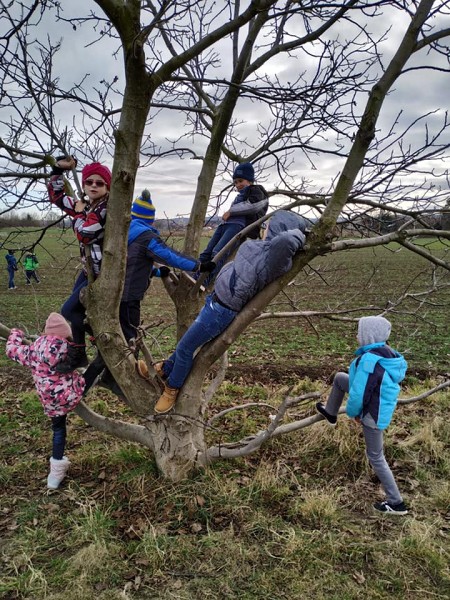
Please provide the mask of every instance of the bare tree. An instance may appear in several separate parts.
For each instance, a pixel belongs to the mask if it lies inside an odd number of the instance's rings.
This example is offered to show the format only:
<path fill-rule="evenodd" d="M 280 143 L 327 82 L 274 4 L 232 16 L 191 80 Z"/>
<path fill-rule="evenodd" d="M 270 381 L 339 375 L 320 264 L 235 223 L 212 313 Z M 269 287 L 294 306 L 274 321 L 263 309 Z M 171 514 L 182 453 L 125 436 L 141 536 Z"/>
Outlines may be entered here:
<path fill-rule="evenodd" d="M 126 395 L 130 408 L 146 418 L 143 425 L 114 422 L 81 405 L 78 412 L 89 424 L 122 438 L 137 441 L 152 449 L 162 473 L 175 480 L 188 475 L 193 468 L 225 455 L 221 450 L 206 448 L 202 423 L 207 403 L 224 374 L 224 367 L 203 396 L 201 391 L 206 373 L 219 358 L 225 368 L 227 349 L 291 280 L 317 256 L 348 249 L 382 245 L 395 241 L 424 257 L 442 271 L 449 271 L 449 261 L 416 242 L 419 237 L 450 239 L 450 230 L 437 229 L 429 217 L 443 212 L 447 196 L 438 183 L 446 180 L 446 171 L 433 166 L 448 157 L 447 114 L 413 116 L 408 123 L 399 112 L 387 130 L 380 125 L 380 113 L 397 81 L 427 67 L 421 56 L 436 55 L 435 69 L 448 74 L 448 29 L 440 25 L 448 10 L 448 2 L 425 0 L 418 2 L 285 2 L 253 0 L 244 9 L 238 1 L 211 8 L 208 2 L 148 2 L 113 0 L 95 0 L 96 10 L 69 21 L 75 28 L 95 27 L 100 41 L 117 40 L 117 51 L 123 59 L 124 85 L 115 76 L 88 95 L 83 89 L 87 75 L 65 89 L 54 72 L 60 44 L 31 40 L 46 10 L 55 9 L 61 21 L 65 18 L 59 3 L 43 2 L 2 9 L 11 24 L 2 44 L 2 97 L 9 116 L 2 118 L 0 196 L 8 210 L 27 205 L 30 195 L 39 206 L 45 202 L 44 192 L 31 193 L 40 188 L 55 151 L 96 159 L 106 152 L 113 154 L 113 181 L 109 203 L 102 272 L 86 293 L 87 314 L 103 356 Z M 253 298 L 227 330 L 200 351 L 178 398 L 175 413 L 164 417 L 150 416 L 148 408 L 160 393 L 156 378 L 148 383 L 138 379 L 117 318 L 125 270 L 126 238 L 135 179 L 141 156 L 151 161 L 168 154 L 193 155 L 203 161 L 184 247 L 196 253 L 216 174 L 242 158 L 277 169 L 280 185 L 270 193 L 287 199 L 289 208 L 307 207 L 317 218 L 304 251 L 296 257 L 292 270 Z M 293 172 L 297 152 L 315 166 L 331 155 L 342 167 L 330 189 L 309 191 Z M 150 136 L 157 115 L 170 109 L 184 115 L 192 129 L 170 143 L 167 149 L 155 149 Z M 394 55 L 386 60 L 381 48 L 392 32 L 370 33 L 370 24 L 383 18 L 385 9 L 409 18 Z M 176 307 L 181 333 L 199 305 L 181 279 L 178 286 L 166 284 Z M 248 453 L 282 431 L 280 423 L 288 408 L 304 398 L 284 401 L 267 432 L 241 443 L 238 454 L 227 451 L 228 456 Z M 239 110 L 250 106 L 263 116 L 256 139 L 250 141 L 241 133 Z M 60 109 L 67 101 L 79 106 L 83 120 L 69 126 L 60 119 Z M 278 58 L 301 65 L 294 81 L 283 81 L 276 71 Z M 409 134 L 433 118 L 433 127 L 425 125 L 422 142 L 410 142 Z M 231 42 L 229 73 L 219 60 L 226 42 Z M 204 139 L 200 156 L 185 139 Z M 344 219 L 355 235 L 342 234 L 335 225 Z M 416 176 L 405 186 L 402 179 L 413 172 Z M 350 32 L 349 40 L 342 34 L 344 24 Z M 385 216 L 392 218 L 390 231 Z"/>

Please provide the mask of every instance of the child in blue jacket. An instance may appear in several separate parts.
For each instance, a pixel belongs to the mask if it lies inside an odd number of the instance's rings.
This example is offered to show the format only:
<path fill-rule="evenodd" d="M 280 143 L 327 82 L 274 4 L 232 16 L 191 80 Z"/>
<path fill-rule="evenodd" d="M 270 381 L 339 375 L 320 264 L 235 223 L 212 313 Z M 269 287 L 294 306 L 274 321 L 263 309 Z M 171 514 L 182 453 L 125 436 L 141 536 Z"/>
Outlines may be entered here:
<path fill-rule="evenodd" d="M 338 412 L 346 393 L 348 393 L 346 412 L 348 416 L 361 422 L 365 440 L 367 457 L 383 487 L 386 495 L 386 501 L 374 503 L 375 510 L 385 514 L 404 515 L 409 511 L 404 503 L 396 482 L 384 456 L 383 445 L 383 430 L 387 428 L 392 418 L 397 402 L 400 389 L 399 383 L 404 379 L 407 367 L 404 357 L 390 347 L 387 343 L 391 330 L 391 323 L 382 316 L 368 316 L 360 319 L 358 325 L 358 342 L 360 346 L 355 353 L 357 358 L 351 363 L 348 374 L 340 372 L 335 375 L 332 389 L 325 406 L 320 402 L 316 404 L 317 411 L 332 425 L 336 425 Z"/>
<path fill-rule="evenodd" d="M 18 269 L 17 260 L 14 254 L 16 252 L 13 250 L 8 250 L 8 252 L 5 256 L 7 263 L 7 267 L 9 278 L 8 289 L 11 290 L 16 289 L 14 278 L 15 274 Z"/>

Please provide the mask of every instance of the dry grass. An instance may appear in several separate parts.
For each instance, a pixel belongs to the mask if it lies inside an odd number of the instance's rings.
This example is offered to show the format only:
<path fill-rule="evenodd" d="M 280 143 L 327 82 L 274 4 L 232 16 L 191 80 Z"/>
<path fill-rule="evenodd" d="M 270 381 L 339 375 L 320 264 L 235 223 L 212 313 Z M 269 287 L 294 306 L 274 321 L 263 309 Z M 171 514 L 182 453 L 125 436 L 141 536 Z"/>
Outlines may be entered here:
<path fill-rule="evenodd" d="M 386 454 L 412 512 L 407 517 L 395 520 L 373 514 L 372 502 L 384 496 L 365 458 L 361 428 L 342 415 L 335 430 L 322 422 L 269 443 L 256 455 L 230 462 L 220 462 L 177 485 L 162 480 L 149 453 L 143 448 L 107 437 L 86 426 L 77 416 L 70 415 L 67 448 L 72 464 L 67 481 L 57 493 L 46 490 L 50 430 L 27 374 L 0 356 L 0 599 L 5 600 L 120 600 L 263 599 L 348 600 L 439 600 L 450 596 L 450 442 L 450 392 L 442 392 L 416 405 L 399 407 L 385 438 Z M 213 400 L 210 414 L 234 404 L 255 400 L 277 406 L 286 394 L 299 395 L 312 390 L 327 393 L 332 372 L 347 365 L 354 348 L 354 330 L 336 323 L 298 323 L 289 329 L 289 336 L 277 334 L 286 327 L 279 322 L 251 327 L 232 350 L 229 377 Z M 398 346 L 410 348 L 410 373 L 404 395 L 415 395 L 434 384 L 421 375 L 442 371 L 449 341 L 442 310 L 430 308 L 430 319 L 411 330 L 407 320 L 394 325 Z M 38 291 L 18 289 L 19 295 L 6 297 L 2 307 L 6 324 L 23 324 L 35 332 L 67 294 L 74 272 L 62 269 L 49 255 L 39 257 L 46 276 Z M 334 265 L 327 262 L 328 280 L 303 273 L 292 287 L 303 309 L 332 303 L 330 288 L 339 296 L 347 290 L 353 294 L 357 286 L 354 254 L 348 253 L 348 263 L 337 265 L 340 276 L 332 281 Z M 216 423 L 206 436 L 211 443 L 238 439 L 268 424 L 270 409 L 255 408 L 231 413 Z M 143 306 L 146 320 L 160 314 L 165 322 L 149 334 L 158 358 L 173 347 L 173 312 L 157 281 Z M 100 389 L 89 398 L 93 408 L 109 415 L 130 420 L 129 411 L 110 393 Z M 413 261 L 406 261 L 403 253 L 370 253 L 367 260 L 383 261 L 384 269 L 413 273 Z M 313 403 L 290 410 L 292 419 L 315 414 Z M 366 302 L 385 300 L 376 296 L 381 288 L 374 279 Z M 397 292 L 384 286 L 382 291 L 387 298 Z"/>

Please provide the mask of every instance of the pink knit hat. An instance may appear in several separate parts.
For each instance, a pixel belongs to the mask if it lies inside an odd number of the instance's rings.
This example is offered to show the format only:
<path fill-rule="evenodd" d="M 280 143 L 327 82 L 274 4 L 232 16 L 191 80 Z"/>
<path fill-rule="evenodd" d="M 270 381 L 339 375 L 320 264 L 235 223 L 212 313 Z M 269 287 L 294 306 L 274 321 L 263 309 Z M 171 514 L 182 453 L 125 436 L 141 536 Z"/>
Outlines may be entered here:
<path fill-rule="evenodd" d="M 84 187 L 86 179 L 95 174 L 100 175 L 106 183 L 108 189 L 110 189 L 111 182 L 112 176 L 111 172 L 108 167 L 105 166 L 100 163 L 97 162 L 86 165 L 82 170 L 82 186 Z"/>
<path fill-rule="evenodd" d="M 71 329 L 69 325 L 62 315 L 58 313 L 52 312 L 49 316 L 46 321 L 44 333 L 47 335 L 49 335 L 61 338 L 66 339 L 72 335 Z"/>

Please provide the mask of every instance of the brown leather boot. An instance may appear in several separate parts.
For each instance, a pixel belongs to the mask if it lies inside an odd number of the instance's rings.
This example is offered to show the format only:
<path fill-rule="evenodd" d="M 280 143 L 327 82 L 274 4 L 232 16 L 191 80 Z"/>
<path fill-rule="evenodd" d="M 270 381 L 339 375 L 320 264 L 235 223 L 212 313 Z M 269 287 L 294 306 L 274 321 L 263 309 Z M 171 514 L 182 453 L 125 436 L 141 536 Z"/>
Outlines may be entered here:
<path fill-rule="evenodd" d="M 159 414 L 163 414 L 170 411 L 174 405 L 177 398 L 179 392 L 179 388 L 171 388 L 166 384 L 164 388 L 164 392 L 160 397 L 155 406 L 155 412 Z"/>
<path fill-rule="evenodd" d="M 149 379 L 149 373 L 147 365 L 145 361 L 141 359 L 139 359 L 136 363 L 136 368 L 139 375 L 143 378 L 147 380 Z"/>

